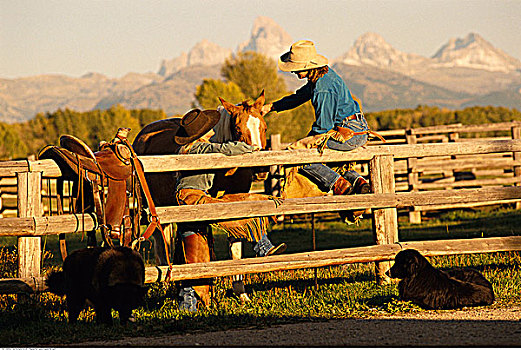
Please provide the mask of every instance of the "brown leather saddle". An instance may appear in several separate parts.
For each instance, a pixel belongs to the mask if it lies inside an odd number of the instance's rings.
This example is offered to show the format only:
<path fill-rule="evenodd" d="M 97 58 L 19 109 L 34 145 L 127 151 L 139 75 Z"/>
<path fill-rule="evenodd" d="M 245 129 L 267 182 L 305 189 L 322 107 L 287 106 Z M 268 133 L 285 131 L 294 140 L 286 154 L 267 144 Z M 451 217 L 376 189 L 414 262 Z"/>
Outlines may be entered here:
<path fill-rule="evenodd" d="M 74 213 L 95 212 L 103 239 L 112 246 L 112 239 L 119 239 L 122 245 L 129 246 L 138 235 L 141 206 L 141 198 L 139 194 L 139 182 L 136 178 L 133 162 L 131 162 L 132 150 L 127 138 L 130 128 L 120 128 L 112 141 L 101 143 L 99 151 L 93 152 L 88 145 L 76 137 L 69 135 L 60 136 L 60 146 L 47 146 L 38 155 L 39 159 L 52 159 L 56 161 L 62 172 L 62 180 L 68 180 L 73 182 L 73 197 L 72 209 Z M 129 198 L 133 197 L 132 216 Z"/>

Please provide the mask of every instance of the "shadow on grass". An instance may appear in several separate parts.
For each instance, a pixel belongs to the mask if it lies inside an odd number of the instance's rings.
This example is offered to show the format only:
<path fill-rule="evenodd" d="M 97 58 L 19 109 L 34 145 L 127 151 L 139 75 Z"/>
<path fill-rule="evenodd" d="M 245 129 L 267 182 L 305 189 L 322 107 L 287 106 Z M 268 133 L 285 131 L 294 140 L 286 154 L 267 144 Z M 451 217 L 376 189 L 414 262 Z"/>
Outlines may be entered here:
<path fill-rule="evenodd" d="M 302 293 L 307 290 L 315 288 L 315 279 L 299 279 L 297 280 L 273 281 L 262 283 L 257 283 L 245 284 L 246 292 L 250 294 L 254 291 L 266 291 L 274 289 L 285 289 L 290 287 L 298 293 Z M 352 276 L 346 277 L 318 278 L 316 285 L 319 286 L 327 286 L 335 284 L 342 284 L 358 282 L 369 282 L 374 281 L 374 277 L 368 273 L 366 274 L 357 274 Z M 231 290 L 228 290 L 226 296 L 232 296 Z"/>

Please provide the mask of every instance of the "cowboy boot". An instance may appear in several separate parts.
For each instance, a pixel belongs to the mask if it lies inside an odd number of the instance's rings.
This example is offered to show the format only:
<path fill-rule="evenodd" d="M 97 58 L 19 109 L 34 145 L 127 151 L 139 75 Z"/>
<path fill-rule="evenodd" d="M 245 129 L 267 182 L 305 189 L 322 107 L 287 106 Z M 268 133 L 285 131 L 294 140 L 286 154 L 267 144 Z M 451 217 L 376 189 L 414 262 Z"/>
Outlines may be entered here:
<path fill-rule="evenodd" d="M 347 181 L 344 177 L 340 176 L 335 182 L 332 188 L 334 196 L 335 195 L 347 195 L 352 193 L 353 188 L 349 181 Z"/>
<path fill-rule="evenodd" d="M 193 234 L 183 238 L 185 261 L 188 264 L 192 263 L 209 262 L 210 260 L 210 253 L 207 240 L 201 234 Z M 192 287 L 195 291 L 205 306 L 209 306 L 210 304 L 209 284 L 207 279 L 191 280 Z"/>
<path fill-rule="evenodd" d="M 353 185 L 353 193 L 356 194 L 366 194 L 371 192 L 371 189 L 369 183 L 361 176 L 359 176 L 355 181 Z"/>
<path fill-rule="evenodd" d="M 370 192 L 370 187 L 367 181 L 363 177 L 359 176 L 355 181 L 353 185 L 350 184 L 350 182 L 341 176 L 340 176 L 334 184 L 332 188 L 334 195 L 364 194 Z M 338 212 L 343 222 L 350 224 L 357 223 L 365 212 L 367 210 L 364 209 L 360 210 L 349 210 Z"/>
<path fill-rule="evenodd" d="M 361 176 L 359 176 L 355 181 L 353 185 L 353 194 L 366 194 L 371 192 L 371 189 L 369 183 Z M 362 214 L 366 213 L 366 209 L 362 210 L 356 210 L 352 212 L 353 216 L 353 220 L 356 221 L 356 218 L 361 218 Z"/>

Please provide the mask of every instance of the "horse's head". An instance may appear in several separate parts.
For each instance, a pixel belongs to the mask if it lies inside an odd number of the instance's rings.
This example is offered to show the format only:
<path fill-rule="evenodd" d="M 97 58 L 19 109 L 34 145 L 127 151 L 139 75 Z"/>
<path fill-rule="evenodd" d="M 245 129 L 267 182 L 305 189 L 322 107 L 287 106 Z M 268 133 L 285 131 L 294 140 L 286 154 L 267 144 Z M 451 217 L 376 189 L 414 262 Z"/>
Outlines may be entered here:
<path fill-rule="evenodd" d="M 255 102 L 245 101 L 238 105 L 234 105 L 220 98 L 219 98 L 226 111 L 230 114 L 232 122 L 232 130 L 235 140 L 244 142 L 250 145 L 255 145 L 262 149 L 266 148 L 266 133 L 267 125 L 261 113 L 261 109 L 265 102 L 264 90 Z"/>

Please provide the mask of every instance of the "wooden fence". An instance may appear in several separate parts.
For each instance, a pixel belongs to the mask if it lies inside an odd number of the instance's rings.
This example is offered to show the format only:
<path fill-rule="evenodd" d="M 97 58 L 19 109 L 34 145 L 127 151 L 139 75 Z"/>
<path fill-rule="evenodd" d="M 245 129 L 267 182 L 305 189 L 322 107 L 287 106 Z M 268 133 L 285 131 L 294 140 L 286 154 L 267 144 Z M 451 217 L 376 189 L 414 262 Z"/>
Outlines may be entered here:
<path fill-rule="evenodd" d="M 277 208 L 272 201 L 256 201 L 157 208 L 161 222 L 184 222 L 275 215 L 332 212 L 342 210 L 372 208 L 373 231 L 375 246 L 349 248 L 256 258 L 174 266 L 171 276 L 176 280 L 223 276 L 291 269 L 317 267 L 358 262 L 375 262 L 377 280 L 382 283 L 388 281 L 384 273 L 389 268 L 389 262 L 399 250 L 408 247 L 415 248 L 427 256 L 453 254 L 521 250 L 521 236 L 491 238 L 412 242 L 400 242 L 397 221 L 397 209 L 429 205 L 470 205 L 485 201 L 508 201 L 521 199 L 521 187 L 513 186 L 521 181 L 520 176 L 515 172 L 515 181 L 478 188 L 448 189 L 395 192 L 395 164 L 400 160 L 413 158 L 426 159 L 438 157 L 501 154 L 519 154 L 521 150 L 521 140 L 478 140 L 471 142 L 425 143 L 385 145 L 373 145 L 350 152 L 341 152 L 326 150 L 322 156 L 314 150 L 268 151 L 230 157 L 219 154 L 148 156 L 140 157 L 146 172 L 158 172 L 178 170 L 221 169 L 237 167 L 291 165 L 322 162 L 337 162 L 354 161 L 367 162 L 373 193 L 353 196 L 331 196 L 289 199 Z M 0 163 L 0 177 L 13 176 L 17 178 L 18 218 L 0 218 L 0 236 L 18 236 L 20 262 L 18 279 L 3 280 L 0 284 L 0 293 L 44 290 L 44 278 L 40 276 L 41 236 L 45 235 L 76 232 L 95 228 L 96 222 L 93 217 L 70 214 L 55 216 L 42 216 L 41 184 L 43 178 L 60 177 L 60 170 L 52 160 L 14 161 Z M 146 282 L 165 280 L 166 267 L 146 267 Z"/>
<path fill-rule="evenodd" d="M 521 173 L 521 155 L 516 152 L 500 152 L 489 154 L 468 154 L 462 155 L 450 154 L 428 157 L 395 158 L 395 188 L 396 192 L 421 191 L 427 191 L 435 189 L 470 188 L 504 185 L 519 185 L 519 177 Z M 521 139 L 521 122 L 509 122 L 474 125 L 466 125 L 458 124 L 385 131 L 380 132 L 387 140 L 386 144 L 401 145 L 405 144 L 464 143 L 479 141 Z M 513 202 L 520 208 L 520 200 L 502 201 L 485 200 L 474 203 L 433 204 L 435 205 L 420 204 L 406 209 L 411 223 L 421 223 L 421 213 L 441 209 L 449 209 L 490 205 Z M 280 177 L 280 169 L 273 168 L 271 172 L 272 176 L 266 187 L 268 192 L 273 189 L 275 194 L 280 185 L 277 181 Z M 357 166 L 358 172 L 364 175 L 368 174 L 368 162 L 360 162 Z M 283 149 L 287 144 L 281 144 L 279 136 L 272 140 L 272 149 Z M 382 145 L 381 140 L 369 141 L 369 145 Z"/>
<path fill-rule="evenodd" d="M 396 192 L 413 191 L 426 191 L 434 189 L 471 188 L 483 186 L 516 184 L 521 167 L 520 155 L 509 152 L 486 155 L 479 154 L 461 155 L 447 155 L 436 157 L 395 159 L 395 188 Z M 496 123 L 475 125 L 466 125 L 456 124 L 406 129 L 388 130 L 379 132 L 386 138 L 386 145 L 437 143 L 468 142 L 491 140 L 519 139 L 521 135 L 521 122 Z M 16 176 L 7 177 L 0 177 L 0 217 L 15 217 L 17 212 L 17 201 Z M 53 215 L 57 213 L 56 197 L 52 195 L 55 184 L 52 180 L 42 182 L 43 209 L 46 215 Z M 457 203 L 452 205 L 419 205 L 407 209 L 411 223 L 421 223 L 421 213 L 439 209 L 449 209 L 461 207 Z M 280 188 L 279 181 L 282 175 L 281 166 L 271 166 L 269 178 L 264 185 L 264 189 L 257 187 L 256 191 L 263 191 L 277 195 Z M 272 150 L 280 150 L 288 144 L 281 144 L 280 135 L 272 135 L 269 143 Z M 359 173 L 368 176 L 368 162 L 358 162 L 357 169 Z M 65 193 L 65 205 L 62 209 L 65 213 L 70 212 L 70 200 Z M 492 205 L 498 202 L 484 201 L 472 204 L 472 206 Z M 376 139 L 368 143 L 372 145 L 383 145 L 380 140 Z M 516 204 L 519 208 L 520 203 L 516 199 Z"/>

